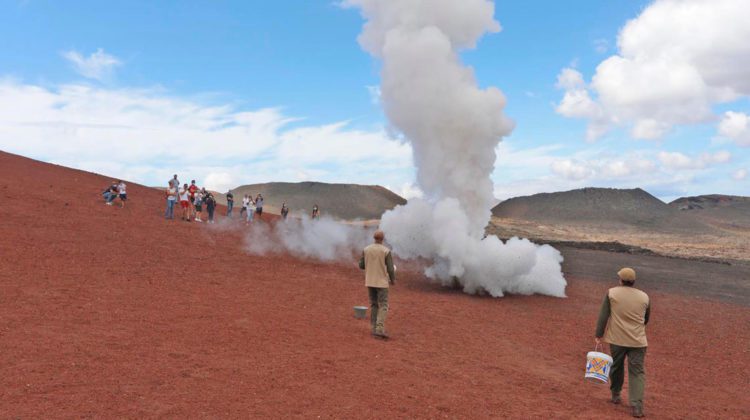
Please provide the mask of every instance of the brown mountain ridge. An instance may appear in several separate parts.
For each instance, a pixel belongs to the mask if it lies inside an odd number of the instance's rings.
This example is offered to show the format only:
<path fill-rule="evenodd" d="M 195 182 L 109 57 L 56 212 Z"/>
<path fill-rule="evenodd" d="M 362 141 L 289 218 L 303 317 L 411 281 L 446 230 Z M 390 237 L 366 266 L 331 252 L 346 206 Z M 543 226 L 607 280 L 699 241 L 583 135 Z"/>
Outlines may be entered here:
<path fill-rule="evenodd" d="M 512 198 L 500 203 L 492 209 L 492 214 L 496 217 L 556 224 L 588 226 L 605 226 L 613 228 L 631 228 L 660 231 L 681 231 L 704 232 L 711 229 L 705 223 L 689 214 L 667 204 L 640 188 L 630 189 L 598 188 L 584 188 L 564 192 L 542 193 L 529 196 Z"/>

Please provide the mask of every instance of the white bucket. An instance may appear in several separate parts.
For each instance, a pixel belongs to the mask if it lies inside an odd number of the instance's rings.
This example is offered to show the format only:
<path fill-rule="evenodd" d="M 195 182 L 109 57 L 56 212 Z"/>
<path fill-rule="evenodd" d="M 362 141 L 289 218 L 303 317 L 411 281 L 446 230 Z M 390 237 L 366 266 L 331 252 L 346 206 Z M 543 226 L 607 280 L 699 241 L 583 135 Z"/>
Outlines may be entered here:
<path fill-rule="evenodd" d="M 367 308 L 366 306 L 354 306 L 354 314 L 355 318 L 359 319 L 363 319 L 366 318 Z"/>
<path fill-rule="evenodd" d="M 587 359 L 585 375 L 585 379 L 591 379 L 603 382 L 604 383 L 608 383 L 610 371 L 613 361 L 612 357 L 604 353 L 602 353 L 597 351 L 587 352 Z"/>

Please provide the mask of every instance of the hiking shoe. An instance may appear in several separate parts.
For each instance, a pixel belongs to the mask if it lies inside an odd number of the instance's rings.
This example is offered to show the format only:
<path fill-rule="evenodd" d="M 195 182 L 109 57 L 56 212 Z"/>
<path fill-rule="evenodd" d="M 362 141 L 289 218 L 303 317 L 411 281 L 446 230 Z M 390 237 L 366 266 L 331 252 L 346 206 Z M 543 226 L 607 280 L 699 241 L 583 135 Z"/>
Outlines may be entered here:
<path fill-rule="evenodd" d="M 389 335 L 382 331 L 377 331 L 372 333 L 373 336 L 380 339 L 384 339 L 384 340 L 389 338 Z"/>
<path fill-rule="evenodd" d="M 641 418 L 645 416 L 641 407 L 634 406 L 632 407 L 631 408 L 631 416 L 637 418 Z"/>
<path fill-rule="evenodd" d="M 616 404 L 616 405 L 621 404 L 621 398 L 619 394 L 613 394 L 610 401 L 611 403 Z"/>

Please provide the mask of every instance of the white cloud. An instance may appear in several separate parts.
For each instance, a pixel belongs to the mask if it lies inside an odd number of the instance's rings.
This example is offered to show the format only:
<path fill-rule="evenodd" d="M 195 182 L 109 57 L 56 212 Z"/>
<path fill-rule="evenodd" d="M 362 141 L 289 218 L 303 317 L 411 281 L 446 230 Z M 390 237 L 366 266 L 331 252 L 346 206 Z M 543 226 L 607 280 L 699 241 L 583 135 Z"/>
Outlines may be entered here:
<path fill-rule="evenodd" d="M 239 185 L 233 175 L 227 172 L 211 172 L 206 175 L 204 180 L 204 184 L 206 188 L 213 191 L 224 192 L 230 189 Z"/>
<path fill-rule="evenodd" d="M 637 154 L 633 154 L 629 156 L 623 157 L 600 156 L 584 160 L 578 159 L 562 159 L 553 162 L 550 169 L 553 173 L 566 179 L 575 181 L 586 180 L 604 181 L 605 180 L 613 180 L 632 177 L 645 177 L 657 170 L 657 166 L 653 161 L 641 157 Z"/>
<path fill-rule="evenodd" d="M 403 184 L 400 189 L 392 190 L 402 197 L 408 200 L 415 198 L 423 198 L 424 194 L 422 190 L 416 185 L 413 183 L 409 182 Z"/>
<path fill-rule="evenodd" d="M 659 139 L 675 125 L 707 122 L 714 118 L 712 108 L 713 104 L 730 102 L 750 95 L 750 43 L 744 41 L 750 38 L 750 10 L 745 0 L 656 0 L 637 17 L 623 27 L 618 37 L 618 54 L 609 57 L 599 64 L 590 84 L 583 86 L 578 78 L 569 81 L 571 69 L 563 69 L 558 77 L 558 85 L 566 91 L 557 111 L 567 117 L 582 118 L 589 121 L 589 136 L 595 139 L 614 126 L 630 126 L 632 137 L 646 139 Z"/>
<path fill-rule="evenodd" d="M 594 49 L 596 53 L 602 54 L 606 53 L 609 49 L 609 41 L 606 39 L 597 39 L 593 41 L 593 43 Z"/>
<path fill-rule="evenodd" d="M 553 162 L 550 169 L 556 174 L 571 180 L 580 180 L 589 178 L 594 175 L 594 171 L 583 163 L 568 159 Z"/>
<path fill-rule="evenodd" d="M 724 115 L 718 126 L 719 134 L 734 141 L 741 146 L 750 146 L 750 115 L 744 113 L 728 111 Z"/>
<path fill-rule="evenodd" d="M 115 67 L 119 66 L 123 63 L 116 57 L 106 53 L 101 48 L 87 57 L 85 57 L 77 51 L 73 50 L 63 52 L 62 56 L 70 62 L 78 73 L 87 78 L 103 81 L 110 77 Z"/>
<path fill-rule="evenodd" d="M 557 79 L 556 87 L 563 89 L 569 90 L 573 90 L 580 89 L 585 87 L 585 83 L 582 74 L 578 71 L 573 68 L 568 67 L 563 69 L 558 76 Z"/>
<path fill-rule="evenodd" d="M 713 153 L 704 153 L 695 157 L 691 157 L 679 152 L 669 152 L 663 151 L 658 154 L 658 158 L 665 167 L 672 170 L 694 170 L 703 169 L 709 166 L 730 162 L 732 155 L 727 151 L 720 151 Z"/>
<path fill-rule="evenodd" d="M 734 172 L 732 176 L 733 179 L 739 181 L 746 179 L 748 174 L 748 170 L 743 168 Z"/>
<path fill-rule="evenodd" d="M 0 81 L 0 149 L 44 160 L 119 177 L 150 185 L 163 185 L 176 172 L 181 179 L 193 178 L 213 189 L 224 190 L 229 185 L 273 180 L 282 181 L 297 181 L 300 173 L 306 173 L 320 181 L 374 183 L 400 185 L 413 177 L 410 147 L 390 139 L 383 131 L 363 131 L 354 129 L 344 122 L 320 126 L 301 125 L 299 120 L 286 116 L 278 109 L 263 109 L 252 111 L 238 111 L 229 106 L 210 106 L 182 98 L 171 97 L 159 90 L 137 89 L 110 89 L 74 84 L 52 89 L 10 81 Z"/>

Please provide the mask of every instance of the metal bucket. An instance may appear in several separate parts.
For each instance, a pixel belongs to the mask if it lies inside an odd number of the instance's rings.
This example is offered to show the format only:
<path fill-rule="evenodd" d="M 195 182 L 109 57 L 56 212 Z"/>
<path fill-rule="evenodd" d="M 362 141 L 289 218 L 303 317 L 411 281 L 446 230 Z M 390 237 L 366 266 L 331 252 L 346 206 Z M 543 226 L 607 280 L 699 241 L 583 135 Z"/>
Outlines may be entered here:
<path fill-rule="evenodd" d="M 354 306 L 354 314 L 355 318 L 360 319 L 365 319 L 366 317 L 367 311 L 367 307 L 365 306 Z"/>

